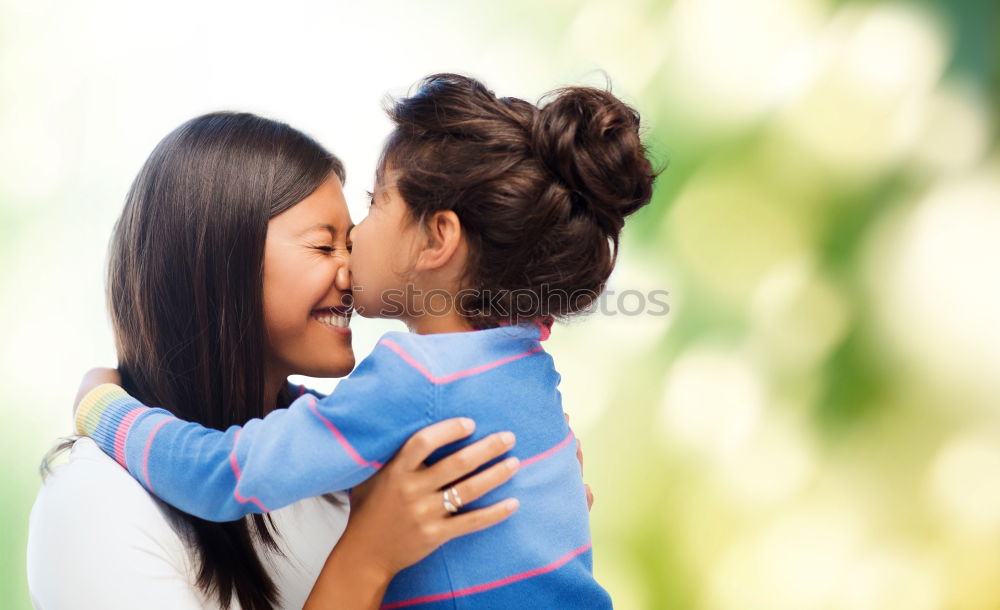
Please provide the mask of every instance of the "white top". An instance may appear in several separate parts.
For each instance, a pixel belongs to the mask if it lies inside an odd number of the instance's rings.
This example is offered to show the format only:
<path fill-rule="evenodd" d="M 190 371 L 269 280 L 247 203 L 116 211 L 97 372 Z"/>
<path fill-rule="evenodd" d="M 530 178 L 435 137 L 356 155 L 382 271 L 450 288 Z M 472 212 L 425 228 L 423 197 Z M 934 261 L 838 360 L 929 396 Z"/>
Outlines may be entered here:
<path fill-rule="evenodd" d="M 184 610 L 220 607 L 214 599 L 205 597 L 196 585 L 195 562 L 168 520 L 163 505 L 87 437 L 74 443 L 67 463 L 55 468 L 41 488 L 31 512 L 27 553 L 28 584 L 34 608 L 46 610 L 87 607 L 110 610 L 159 609 Z M 310 498 L 271 513 L 279 535 L 277 541 L 286 558 L 257 549 L 282 595 L 278 608 L 302 608 L 329 553 L 345 528 L 349 509 L 346 496 L 340 495 L 340 507 L 320 498 Z M 240 607 L 234 596 L 232 608 Z"/>

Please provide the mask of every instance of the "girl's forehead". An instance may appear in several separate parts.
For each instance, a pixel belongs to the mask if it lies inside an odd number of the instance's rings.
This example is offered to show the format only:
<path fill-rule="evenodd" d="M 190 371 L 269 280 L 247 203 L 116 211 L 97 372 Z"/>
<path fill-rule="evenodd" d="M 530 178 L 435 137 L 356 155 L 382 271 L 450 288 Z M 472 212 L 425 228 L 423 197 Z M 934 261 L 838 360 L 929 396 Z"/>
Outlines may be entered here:
<path fill-rule="evenodd" d="M 375 187 L 379 189 L 386 190 L 394 188 L 402 174 L 401 170 L 398 170 L 391 167 L 388 167 L 377 173 L 375 181 Z"/>

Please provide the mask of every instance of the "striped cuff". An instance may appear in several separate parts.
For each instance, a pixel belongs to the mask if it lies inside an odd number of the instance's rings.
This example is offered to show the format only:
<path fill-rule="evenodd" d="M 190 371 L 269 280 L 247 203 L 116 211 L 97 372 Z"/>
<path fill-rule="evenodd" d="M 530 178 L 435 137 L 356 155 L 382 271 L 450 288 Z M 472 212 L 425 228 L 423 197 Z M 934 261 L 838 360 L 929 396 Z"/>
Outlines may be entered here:
<path fill-rule="evenodd" d="M 88 393 L 81 401 L 75 416 L 75 425 L 77 434 L 91 437 L 104 451 L 117 458 L 116 451 L 116 437 L 123 419 L 132 411 L 144 405 L 132 397 L 119 386 L 112 384 L 102 384 Z"/>

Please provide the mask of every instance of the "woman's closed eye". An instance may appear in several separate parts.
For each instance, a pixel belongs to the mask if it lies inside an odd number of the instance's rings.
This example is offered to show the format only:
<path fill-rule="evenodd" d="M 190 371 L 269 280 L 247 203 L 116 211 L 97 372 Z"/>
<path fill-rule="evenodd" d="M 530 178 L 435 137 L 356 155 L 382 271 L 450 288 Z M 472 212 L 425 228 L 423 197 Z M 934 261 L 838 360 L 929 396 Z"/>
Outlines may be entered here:
<path fill-rule="evenodd" d="M 347 244 L 342 246 L 338 245 L 312 245 L 311 248 L 317 251 L 321 252 L 325 254 L 333 254 L 340 250 L 344 250 L 348 253 L 351 253 L 353 247 L 349 244 Z"/>

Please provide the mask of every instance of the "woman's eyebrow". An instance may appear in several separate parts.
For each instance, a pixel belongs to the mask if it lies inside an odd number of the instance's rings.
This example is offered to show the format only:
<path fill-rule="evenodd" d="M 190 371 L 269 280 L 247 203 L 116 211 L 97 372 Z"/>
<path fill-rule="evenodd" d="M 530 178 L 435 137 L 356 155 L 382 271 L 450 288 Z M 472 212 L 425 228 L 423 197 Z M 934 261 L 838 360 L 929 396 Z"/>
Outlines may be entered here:
<path fill-rule="evenodd" d="M 304 235 L 311 232 L 324 230 L 330 233 L 331 237 L 336 238 L 338 234 L 338 231 L 336 227 L 330 224 L 324 223 L 318 223 L 311 226 L 302 231 L 299 235 Z M 350 223 L 347 228 L 347 235 L 355 227 L 354 223 Z"/>

